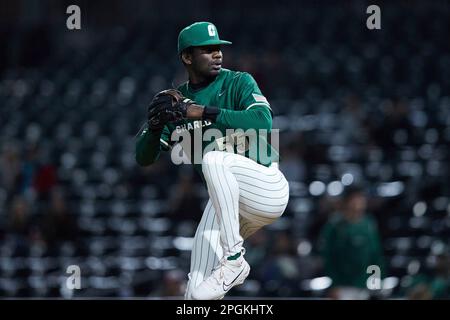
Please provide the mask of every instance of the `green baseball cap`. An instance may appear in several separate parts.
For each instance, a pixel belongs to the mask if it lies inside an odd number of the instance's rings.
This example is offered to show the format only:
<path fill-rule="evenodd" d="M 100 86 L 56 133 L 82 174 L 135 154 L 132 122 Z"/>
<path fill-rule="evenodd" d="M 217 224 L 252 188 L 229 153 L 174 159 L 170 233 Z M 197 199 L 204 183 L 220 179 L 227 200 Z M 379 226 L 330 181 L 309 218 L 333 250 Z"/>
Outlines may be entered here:
<path fill-rule="evenodd" d="M 180 53 L 185 49 L 192 46 L 198 46 L 226 44 L 232 44 L 232 42 L 227 41 L 219 39 L 218 31 L 214 24 L 207 22 L 196 22 L 186 27 L 179 33 L 178 40 L 178 53 Z"/>

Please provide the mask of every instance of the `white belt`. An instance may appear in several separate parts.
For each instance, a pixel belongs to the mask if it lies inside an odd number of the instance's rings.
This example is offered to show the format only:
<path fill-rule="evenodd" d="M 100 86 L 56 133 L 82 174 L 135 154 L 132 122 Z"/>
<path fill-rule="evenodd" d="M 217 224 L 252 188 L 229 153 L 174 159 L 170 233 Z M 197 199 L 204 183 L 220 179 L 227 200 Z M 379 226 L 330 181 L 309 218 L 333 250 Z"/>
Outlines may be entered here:
<path fill-rule="evenodd" d="M 272 167 L 273 167 L 277 169 L 279 168 L 279 163 L 277 162 L 271 162 L 273 163 L 269 166 Z"/>

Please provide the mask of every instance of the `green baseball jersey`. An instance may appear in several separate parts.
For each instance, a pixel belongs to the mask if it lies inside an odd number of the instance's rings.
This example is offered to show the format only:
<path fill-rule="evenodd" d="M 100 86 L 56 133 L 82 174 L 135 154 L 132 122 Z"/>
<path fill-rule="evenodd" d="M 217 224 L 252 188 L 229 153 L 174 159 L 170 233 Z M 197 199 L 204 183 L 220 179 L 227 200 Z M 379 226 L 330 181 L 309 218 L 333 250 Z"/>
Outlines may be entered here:
<path fill-rule="evenodd" d="M 238 153 L 250 158 L 263 165 L 268 166 L 274 161 L 278 161 L 278 152 L 270 145 L 271 129 L 271 106 L 261 92 L 256 82 L 249 73 L 233 71 L 226 69 L 221 69 L 215 80 L 206 87 L 193 91 L 186 82 L 178 88 L 184 96 L 193 100 L 198 104 L 217 107 L 222 110 L 214 123 L 206 120 L 183 120 L 176 123 L 170 123 L 165 126 L 160 139 L 162 150 L 169 150 L 171 146 L 177 142 L 173 138 L 185 135 L 180 142 L 187 157 L 201 175 L 201 160 L 204 153 L 211 150 L 218 150 Z M 258 119 L 254 112 L 245 112 L 257 109 L 262 110 L 263 119 Z M 198 143 L 199 135 L 202 143 Z"/>

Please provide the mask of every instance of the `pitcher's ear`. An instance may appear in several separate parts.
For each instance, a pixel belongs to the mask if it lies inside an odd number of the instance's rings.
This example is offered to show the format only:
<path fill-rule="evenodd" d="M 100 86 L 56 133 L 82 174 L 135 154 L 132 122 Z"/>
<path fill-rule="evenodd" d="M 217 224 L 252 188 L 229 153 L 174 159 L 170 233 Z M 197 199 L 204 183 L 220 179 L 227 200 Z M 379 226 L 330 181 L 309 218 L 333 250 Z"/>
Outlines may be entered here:
<path fill-rule="evenodd" d="M 191 65 L 192 63 L 192 58 L 193 52 L 192 47 L 190 47 L 182 51 L 182 53 L 180 55 L 181 59 L 183 63 L 183 64 L 187 65 Z"/>

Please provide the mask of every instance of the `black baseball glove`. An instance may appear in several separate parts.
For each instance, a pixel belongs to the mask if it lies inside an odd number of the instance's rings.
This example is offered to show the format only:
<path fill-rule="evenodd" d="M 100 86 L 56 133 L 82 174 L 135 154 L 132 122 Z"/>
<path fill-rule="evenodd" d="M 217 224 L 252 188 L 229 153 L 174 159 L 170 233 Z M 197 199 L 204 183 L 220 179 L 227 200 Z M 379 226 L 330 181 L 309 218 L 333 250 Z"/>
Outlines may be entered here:
<path fill-rule="evenodd" d="M 154 97 L 148 108 L 148 122 L 150 130 L 162 130 L 165 124 L 172 122 L 176 122 L 182 119 L 186 118 L 187 110 L 188 106 L 195 103 L 195 102 L 183 96 L 181 92 L 175 89 L 169 89 L 157 93 Z"/>

